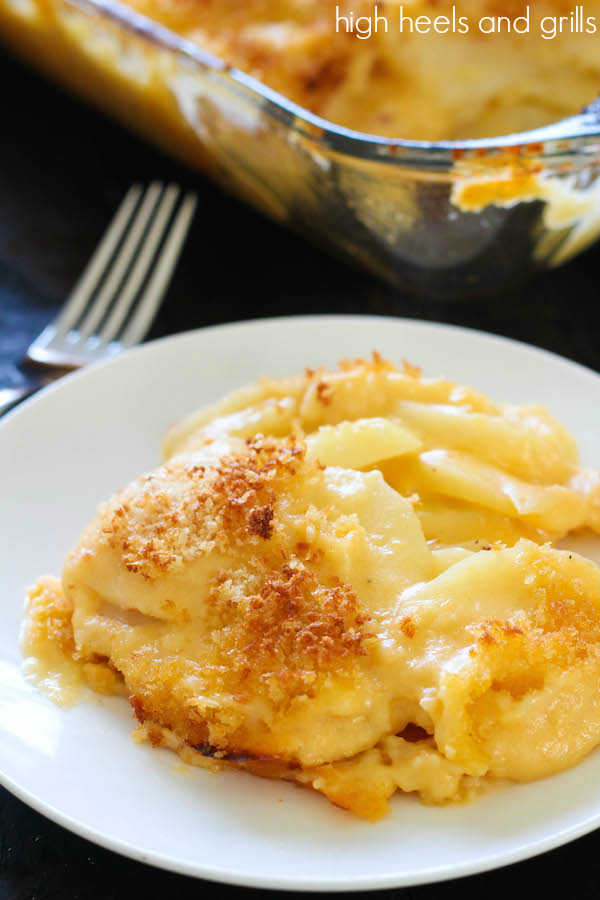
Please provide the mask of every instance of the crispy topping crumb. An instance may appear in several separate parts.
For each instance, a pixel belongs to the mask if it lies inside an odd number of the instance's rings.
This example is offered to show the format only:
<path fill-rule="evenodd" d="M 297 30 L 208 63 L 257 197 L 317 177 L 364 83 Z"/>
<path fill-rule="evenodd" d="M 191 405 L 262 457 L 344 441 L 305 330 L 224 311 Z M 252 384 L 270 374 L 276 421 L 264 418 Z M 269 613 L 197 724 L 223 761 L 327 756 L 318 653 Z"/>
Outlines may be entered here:
<path fill-rule="evenodd" d="M 126 489 L 105 510 L 101 529 L 111 547 L 118 549 L 125 569 L 151 582 L 162 573 L 180 568 L 189 560 L 217 550 L 225 552 L 250 541 L 269 540 L 273 533 L 277 496 L 286 482 L 297 474 L 299 466 L 307 465 L 304 447 L 299 438 L 281 441 L 258 436 L 247 441 L 244 450 L 224 456 L 212 465 L 198 465 L 191 458 L 175 460 L 159 469 L 152 478 L 142 478 Z"/>
<path fill-rule="evenodd" d="M 413 638 L 415 634 L 415 626 L 413 621 L 410 616 L 405 616 L 400 623 L 400 628 L 402 632 L 405 636 L 409 638 Z"/>
<path fill-rule="evenodd" d="M 253 508 L 248 515 L 248 529 L 251 534 L 255 534 L 264 539 L 269 541 L 273 532 L 273 524 L 274 512 L 272 506 L 266 505 L 267 506 Z"/>
<path fill-rule="evenodd" d="M 221 572 L 215 577 L 210 602 L 220 610 L 224 629 L 220 635 L 227 645 L 223 652 L 243 678 L 252 673 L 272 673 L 287 683 L 294 680 L 305 683 L 305 676 L 314 669 L 321 670 L 331 665 L 334 659 L 340 662 L 368 653 L 366 641 L 371 636 L 362 629 L 369 618 L 361 612 L 357 595 L 350 585 L 334 580 L 327 586 L 321 584 L 314 573 L 301 562 L 285 563 L 277 570 L 265 565 L 260 588 L 254 593 L 240 599 L 235 591 L 236 582 Z"/>

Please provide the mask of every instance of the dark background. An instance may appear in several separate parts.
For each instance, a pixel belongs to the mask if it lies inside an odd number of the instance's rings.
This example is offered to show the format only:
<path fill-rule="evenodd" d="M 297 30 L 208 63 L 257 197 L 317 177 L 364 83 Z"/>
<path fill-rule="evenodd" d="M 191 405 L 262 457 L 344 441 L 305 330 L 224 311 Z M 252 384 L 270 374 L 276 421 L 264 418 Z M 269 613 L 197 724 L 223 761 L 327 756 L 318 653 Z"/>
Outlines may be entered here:
<path fill-rule="evenodd" d="M 23 351 L 60 306 L 101 235 L 124 192 L 133 181 L 172 178 L 199 191 L 199 203 L 194 225 L 167 297 L 149 337 L 240 319 L 299 313 L 376 313 L 436 320 L 470 326 L 505 335 L 558 352 L 600 371 L 600 322 L 599 283 L 600 248 L 594 248 L 564 268 L 542 276 L 522 288 L 493 298 L 447 303 L 414 299 L 348 268 L 261 217 L 65 95 L 7 57 L 0 55 L 1 112 L 0 125 L 0 388 L 28 381 L 19 364 Z M 152 869 L 101 849 L 51 823 L 0 789 L 0 900 L 117 900 L 171 896 L 186 900 L 205 892 L 217 899 L 231 892 L 241 899 L 265 892 L 226 888 Z M 594 833 L 547 855 L 500 871 L 444 884 L 355 896 L 421 900 L 461 898 L 468 900 L 497 895 L 598 898 L 600 894 L 600 837 Z"/>

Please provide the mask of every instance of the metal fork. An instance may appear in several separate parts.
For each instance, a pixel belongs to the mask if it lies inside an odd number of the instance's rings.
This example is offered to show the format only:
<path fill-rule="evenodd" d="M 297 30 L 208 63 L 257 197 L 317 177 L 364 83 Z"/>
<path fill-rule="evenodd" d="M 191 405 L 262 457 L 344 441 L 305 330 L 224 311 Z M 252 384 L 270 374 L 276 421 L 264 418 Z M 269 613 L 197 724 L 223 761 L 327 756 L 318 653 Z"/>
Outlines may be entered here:
<path fill-rule="evenodd" d="M 197 200 L 195 193 L 188 192 L 183 196 L 178 185 L 153 182 L 145 189 L 137 183 L 132 186 L 123 200 L 96 250 L 56 319 L 47 326 L 28 348 L 24 358 L 43 367 L 46 373 L 28 387 L 0 390 L 0 415 L 48 383 L 69 371 L 113 356 L 141 342 L 147 333 L 157 313 L 193 217 Z"/>

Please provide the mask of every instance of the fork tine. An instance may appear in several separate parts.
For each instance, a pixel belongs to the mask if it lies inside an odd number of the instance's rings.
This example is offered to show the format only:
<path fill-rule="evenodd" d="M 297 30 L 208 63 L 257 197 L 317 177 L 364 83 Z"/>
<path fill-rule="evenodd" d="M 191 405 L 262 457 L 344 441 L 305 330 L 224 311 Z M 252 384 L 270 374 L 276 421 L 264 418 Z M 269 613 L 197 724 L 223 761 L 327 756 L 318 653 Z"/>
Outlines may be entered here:
<path fill-rule="evenodd" d="M 155 216 L 140 252 L 125 283 L 119 293 L 119 297 L 99 335 L 101 342 L 108 343 L 113 340 L 122 326 L 153 262 L 157 248 L 164 235 L 175 204 L 181 191 L 177 185 L 170 185 L 166 190 L 157 209 Z"/>
<path fill-rule="evenodd" d="M 131 346 L 141 341 L 146 334 L 152 322 L 180 253 L 195 211 L 197 200 L 196 194 L 188 191 L 176 215 L 154 270 L 133 316 L 120 340 L 122 346 Z"/>
<path fill-rule="evenodd" d="M 155 209 L 163 187 L 161 183 L 155 181 L 150 184 L 135 215 L 125 239 L 107 273 L 106 279 L 90 307 L 79 329 L 79 339 L 84 342 L 92 335 L 104 317 L 122 282 L 124 277 L 136 254 Z"/>
<path fill-rule="evenodd" d="M 141 184 L 134 184 L 124 197 L 101 241 L 69 296 L 68 300 L 57 318 L 46 327 L 28 349 L 27 356 L 36 361 L 43 361 L 43 351 L 54 337 L 65 335 L 79 319 L 85 309 L 111 258 L 128 225 L 142 192 Z M 36 359 L 36 350 L 40 355 L 40 360 Z"/>

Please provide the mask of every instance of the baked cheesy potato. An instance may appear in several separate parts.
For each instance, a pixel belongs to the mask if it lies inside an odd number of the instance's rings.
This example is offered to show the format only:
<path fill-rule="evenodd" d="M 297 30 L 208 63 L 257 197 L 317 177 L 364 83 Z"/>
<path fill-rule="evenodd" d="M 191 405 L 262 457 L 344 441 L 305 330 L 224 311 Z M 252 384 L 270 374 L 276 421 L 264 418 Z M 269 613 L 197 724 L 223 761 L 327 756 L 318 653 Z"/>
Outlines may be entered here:
<path fill-rule="evenodd" d="M 591 562 L 551 543 L 576 528 L 600 529 L 600 476 L 579 466 L 575 440 L 542 407 L 498 405 L 475 391 L 441 379 L 427 379 L 412 365 L 399 370 L 375 354 L 371 361 L 346 361 L 334 372 L 319 370 L 280 380 L 262 380 L 170 429 L 165 442 L 163 465 L 133 482 L 102 507 L 67 558 L 61 580 L 46 576 L 30 590 L 24 634 L 24 654 L 47 662 L 59 680 L 75 670 L 97 691 L 126 693 L 137 721 L 136 738 L 175 750 L 186 762 L 214 769 L 233 768 L 312 787 L 340 806 L 372 821 L 384 815 L 395 790 L 417 792 L 426 803 L 442 803 L 469 795 L 483 779 L 533 780 L 573 765 L 600 742 L 600 570 Z"/>

